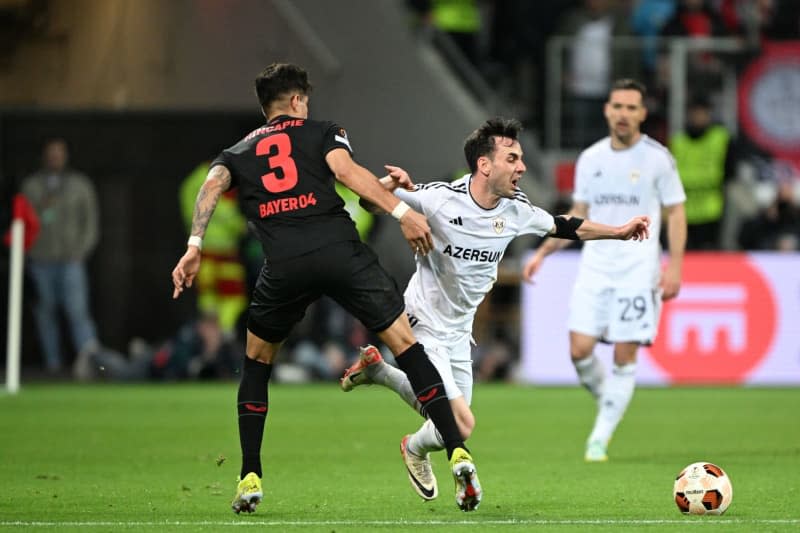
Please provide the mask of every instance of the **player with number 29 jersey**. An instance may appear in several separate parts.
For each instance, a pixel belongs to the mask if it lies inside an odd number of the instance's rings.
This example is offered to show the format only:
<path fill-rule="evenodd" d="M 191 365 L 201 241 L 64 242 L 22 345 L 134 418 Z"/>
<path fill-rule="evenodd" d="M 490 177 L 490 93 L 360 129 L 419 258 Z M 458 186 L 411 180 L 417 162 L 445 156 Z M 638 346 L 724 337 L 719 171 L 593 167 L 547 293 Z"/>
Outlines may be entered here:
<path fill-rule="evenodd" d="M 262 245 L 265 256 L 273 261 L 288 257 L 294 257 L 334 242 L 359 240 L 354 224 L 344 208 L 344 202 L 335 190 L 334 177 L 325 160 L 326 154 L 332 150 L 342 148 L 352 152 L 346 131 L 332 122 L 297 118 L 284 115 L 270 120 L 266 125 L 255 130 L 234 145 L 222 151 L 210 166 L 223 165 L 231 172 L 231 187 L 238 187 L 243 210 Z"/>
<path fill-rule="evenodd" d="M 582 152 L 576 163 L 574 201 L 588 204 L 590 219 L 612 225 L 619 224 L 638 214 L 648 214 L 651 220 L 651 233 L 656 236 L 660 235 L 662 207 L 683 203 L 686 198 L 674 159 L 665 147 L 643 133 L 637 143 L 624 150 L 612 148 L 610 140 L 607 136 Z M 588 242 L 584 243 L 578 283 L 616 287 L 629 286 L 655 287 L 660 273 L 660 243 L 657 237 L 640 243 L 610 240 Z"/>

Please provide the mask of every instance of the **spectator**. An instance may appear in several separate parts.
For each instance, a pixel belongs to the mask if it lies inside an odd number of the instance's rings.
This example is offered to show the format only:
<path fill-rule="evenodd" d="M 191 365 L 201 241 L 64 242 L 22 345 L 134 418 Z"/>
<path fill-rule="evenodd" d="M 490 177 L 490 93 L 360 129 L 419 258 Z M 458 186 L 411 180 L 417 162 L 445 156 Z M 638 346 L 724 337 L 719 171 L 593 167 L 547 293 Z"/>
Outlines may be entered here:
<path fill-rule="evenodd" d="M 480 66 L 481 60 L 479 37 L 481 29 L 481 15 L 477 0 L 408 0 L 408 5 L 418 14 L 420 23 L 423 29 L 434 28 L 450 36 L 461 52 L 476 68 Z"/>
<path fill-rule="evenodd" d="M 74 367 L 75 377 L 82 377 L 88 357 L 101 349 L 89 304 L 89 289 L 85 262 L 99 240 L 99 208 L 94 188 L 87 175 L 68 167 L 69 155 L 67 142 L 61 138 L 53 138 L 44 143 L 42 168 L 23 180 L 21 190 L 37 212 L 41 225 L 39 237 L 29 251 L 28 269 L 38 295 L 33 308 L 46 370 L 55 375 L 62 370 L 64 363 L 61 347 L 61 334 L 58 310 L 63 310 L 70 327 L 73 346 L 78 355 Z"/>
<path fill-rule="evenodd" d="M 665 25 L 672 17 L 676 9 L 675 0 L 641 0 L 636 3 L 631 15 L 631 24 L 634 31 L 643 38 L 643 58 L 644 66 L 649 76 L 653 75 L 656 69 L 657 61 L 657 38 Z"/>
<path fill-rule="evenodd" d="M 526 128 L 541 131 L 543 127 L 543 119 L 546 102 L 544 97 L 545 91 L 547 54 L 547 40 L 552 35 L 561 16 L 564 12 L 574 7 L 576 0 L 535 2 L 528 0 L 494 0 L 489 34 L 488 53 L 490 63 L 486 78 L 492 80 L 492 85 L 517 107 L 517 112 Z M 462 171 L 455 178 L 462 176 Z"/>
<path fill-rule="evenodd" d="M 131 343 L 129 358 L 107 350 L 94 354 L 91 359 L 93 367 L 101 370 L 106 379 L 126 381 L 165 380 L 232 378 L 236 372 L 240 354 L 243 348 L 224 332 L 216 314 L 212 313 L 203 313 L 199 319 L 183 326 L 173 338 L 158 346 L 153 347 L 140 340 Z"/>
<path fill-rule="evenodd" d="M 797 40 L 800 36 L 800 4 L 795 0 L 758 0 L 756 19 L 758 36 L 763 40 Z"/>
<path fill-rule="evenodd" d="M 625 13 L 614 9 L 610 0 L 585 0 L 582 6 L 565 13 L 559 22 L 556 34 L 573 38 L 567 65 L 566 86 L 568 95 L 565 106 L 572 114 L 563 142 L 568 146 L 584 148 L 606 134 L 607 127 L 601 111 L 606 100 L 612 77 L 637 76 L 641 63 L 639 55 L 623 48 L 612 50 L 613 37 L 631 34 Z"/>
<path fill-rule="evenodd" d="M 197 277 L 197 300 L 198 308 L 201 313 L 216 313 L 222 330 L 226 336 L 233 337 L 240 316 L 247 307 L 247 296 L 245 292 L 247 278 L 239 247 L 247 230 L 246 221 L 239 208 L 235 191 L 229 191 L 220 198 L 208 227 L 204 240 L 204 259 Z M 198 165 L 183 181 L 179 194 L 182 214 L 186 228 L 190 232 L 195 201 L 198 192 L 208 173 L 209 161 Z"/>
<path fill-rule="evenodd" d="M 742 226 L 739 236 L 739 244 L 743 249 L 752 250 L 769 250 L 792 251 L 800 250 L 800 206 L 795 189 L 794 180 L 784 179 L 778 184 L 777 193 L 773 202 L 754 217 L 746 221 Z"/>
<path fill-rule="evenodd" d="M 800 3 L 794 0 L 720 0 L 720 16 L 728 33 L 746 36 L 753 45 L 761 45 L 764 41 L 775 40 L 792 40 L 800 37 Z"/>
<path fill-rule="evenodd" d="M 722 37 L 726 35 L 725 27 L 721 18 L 706 0 L 681 0 L 671 19 L 666 22 L 660 34 L 665 37 L 702 38 Z M 692 80 L 693 85 L 710 89 L 717 89 L 721 84 L 721 63 L 715 55 L 705 52 L 689 54 L 688 79 Z M 666 57 L 661 57 L 660 83 L 665 83 L 671 75 Z"/>
<path fill-rule="evenodd" d="M 672 16 L 665 24 L 661 32 L 663 36 L 670 37 L 714 37 L 726 35 L 725 27 L 721 18 L 712 8 L 706 0 L 680 0 L 678 7 Z"/>
<path fill-rule="evenodd" d="M 685 205 L 688 228 L 686 249 L 717 249 L 720 245 L 720 233 L 725 200 L 725 185 L 734 172 L 733 153 L 730 134 L 725 127 L 712 122 L 712 111 L 710 101 L 704 96 L 696 96 L 691 100 L 687 109 L 687 125 L 685 131 L 677 133 L 670 139 L 669 147 L 675 159 L 686 195 Z"/>

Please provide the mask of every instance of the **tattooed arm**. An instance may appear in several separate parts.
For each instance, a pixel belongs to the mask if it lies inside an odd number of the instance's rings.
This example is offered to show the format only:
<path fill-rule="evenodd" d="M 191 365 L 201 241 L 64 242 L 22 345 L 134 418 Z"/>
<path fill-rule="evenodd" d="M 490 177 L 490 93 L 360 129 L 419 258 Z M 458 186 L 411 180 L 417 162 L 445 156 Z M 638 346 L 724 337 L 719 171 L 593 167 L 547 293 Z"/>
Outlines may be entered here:
<path fill-rule="evenodd" d="M 231 186 L 231 176 L 229 170 L 224 165 L 215 165 L 210 171 L 198 194 L 194 209 L 190 236 L 202 239 L 221 195 Z M 174 287 L 173 299 L 178 298 L 185 288 L 192 286 L 193 281 L 199 270 L 201 259 L 200 246 L 189 244 L 185 253 L 176 266 L 172 273 L 172 278 Z"/>

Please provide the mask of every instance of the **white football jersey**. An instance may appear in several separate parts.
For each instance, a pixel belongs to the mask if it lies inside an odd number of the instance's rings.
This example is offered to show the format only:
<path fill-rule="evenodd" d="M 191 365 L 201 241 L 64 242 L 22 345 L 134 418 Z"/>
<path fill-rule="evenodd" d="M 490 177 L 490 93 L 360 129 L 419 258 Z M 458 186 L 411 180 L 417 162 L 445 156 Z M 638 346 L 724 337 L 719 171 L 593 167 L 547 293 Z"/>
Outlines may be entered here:
<path fill-rule="evenodd" d="M 519 189 L 513 199 L 503 198 L 494 209 L 484 209 L 475 202 L 469 191 L 470 174 L 468 174 L 451 183 L 439 182 L 417 185 L 413 192 L 398 188 L 394 193 L 413 208 L 426 216 L 432 232 L 434 248 L 427 256 L 416 256 L 416 270 L 405 292 L 406 309 L 411 317 L 412 326 L 418 325 L 445 339 L 458 339 L 471 334 L 473 319 L 478 306 L 497 280 L 498 264 L 511 240 L 518 235 L 528 234 L 545 235 L 554 227 L 553 217 L 543 210 L 532 205 Z"/>
<path fill-rule="evenodd" d="M 649 240 L 643 241 L 596 240 L 584 242 L 577 283 L 616 287 L 651 286 L 659 279 L 661 249 L 659 241 L 662 207 L 683 203 L 686 198 L 674 159 L 665 146 L 643 134 L 639 141 L 628 149 L 612 150 L 610 136 L 600 140 L 581 153 L 576 163 L 574 201 L 588 204 L 588 219 L 611 225 L 622 225 L 636 215 L 649 215 L 651 219 Z"/>

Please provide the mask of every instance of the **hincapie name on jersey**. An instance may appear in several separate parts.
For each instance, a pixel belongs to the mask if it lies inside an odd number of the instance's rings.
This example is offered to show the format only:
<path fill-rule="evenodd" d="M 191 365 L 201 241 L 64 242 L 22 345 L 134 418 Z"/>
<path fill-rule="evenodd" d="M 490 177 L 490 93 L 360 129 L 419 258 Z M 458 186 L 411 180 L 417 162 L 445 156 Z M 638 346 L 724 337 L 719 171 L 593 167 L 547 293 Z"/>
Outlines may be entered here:
<path fill-rule="evenodd" d="M 267 126 L 261 127 L 248 134 L 244 140 L 248 140 L 256 136 L 277 131 L 281 131 L 289 127 L 296 127 L 303 126 L 305 121 L 304 119 L 289 119 L 291 120 L 286 120 L 279 123 Z"/>
<path fill-rule="evenodd" d="M 481 250 L 448 245 L 445 248 L 442 253 L 450 256 L 456 258 L 479 262 L 498 262 L 502 255 L 501 251 Z"/>
<path fill-rule="evenodd" d="M 259 204 L 259 216 L 263 218 L 283 212 L 292 211 L 306 208 L 311 205 L 316 205 L 317 201 L 312 191 L 310 193 L 268 201 L 268 202 Z"/>

